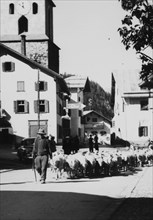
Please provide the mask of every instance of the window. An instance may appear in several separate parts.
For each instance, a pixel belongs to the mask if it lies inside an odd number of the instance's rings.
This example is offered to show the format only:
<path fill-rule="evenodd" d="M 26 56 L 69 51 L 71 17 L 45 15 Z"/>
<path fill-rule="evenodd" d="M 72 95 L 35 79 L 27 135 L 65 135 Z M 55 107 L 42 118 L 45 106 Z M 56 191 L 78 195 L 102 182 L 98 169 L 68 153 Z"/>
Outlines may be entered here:
<path fill-rule="evenodd" d="M 90 117 L 87 117 L 87 122 L 90 121 Z"/>
<path fill-rule="evenodd" d="M 14 14 L 14 4 L 12 2 L 9 6 L 9 14 Z"/>
<path fill-rule="evenodd" d="M 148 136 L 148 127 L 146 126 L 142 126 L 140 127 L 139 128 L 139 135 L 140 137 L 145 136 L 145 137 Z"/>
<path fill-rule="evenodd" d="M 81 128 L 78 128 L 78 136 L 81 136 Z"/>
<path fill-rule="evenodd" d="M 102 136 L 107 134 L 106 131 L 101 131 L 100 133 Z"/>
<path fill-rule="evenodd" d="M 15 63 L 8 61 L 10 62 L 4 62 L 2 65 L 3 72 L 11 72 L 15 71 Z"/>
<path fill-rule="evenodd" d="M 29 113 L 29 103 L 27 101 L 23 100 L 16 100 L 18 101 L 14 101 L 14 112 L 17 113 Z"/>
<path fill-rule="evenodd" d="M 58 134 L 58 138 L 62 138 L 62 126 L 61 125 L 57 125 Z"/>
<path fill-rule="evenodd" d="M 61 104 L 57 101 L 57 115 L 58 113 L 61 117 L 63 114 L 63 108 Z"/>
<path fill-rule="evenodd" d="M 34 109 L 35 113 L 38 113 L 38 109 L 40 113 L 48 113 L 49 111 L 49 101 L 45 100 L 39 100 L 39 110 L 38 107 L 38 100 L 35 100 L 34 103 Z"/>
<path fill-rule="evenodd" d="M 17 91 L 20 92 L 24 92 L 25 90 L 24 85 L 24 81 L 18 81 L 17 84 Z"/>
<path fill-rule="evenodd" d="M 97 122 L 97 118 L 92 118 L 92 122 Z"/>
<path fill-rule="evenodd" d="M 148 99 L 145 99 L 140 101 L 140 105 L 141 111 L 146 110 L 148 110 Z"/>
<path fill-rule="evenodd" d="M 115 127 L 115 121 L 112 121 L 112 127 Z"/>
<path fill-rule="evenodd" d="M 71 116 L 71 109 L 68 109 L 68 115 Z"/>
<path fill-rule="evenodd" d="M 38 87 L 39 89 L 39 91 L 43 91 L 47 91 L 47 82 L 43 81 L 39 81 L 39 87 L 38 86 L 38 82 L 35 83 L 35 91 L 38 91 Z"/>
<path fill-rule="evenodd" d="M 38 4 L 34 2 L 32 5 L 33 14 L 37 14 L 38 12 Z"/>
<path fill-rule="evenodd" d="M 28 32 L 28 21 L 26 17 L 24 16 L 20 17 L 20 19 L 18 21 L 18 34 L 20 34 L 24 32 Z"/>
<path fill-rule="evenodd" d="M 83 116 L 82 115 L 82 110 L 79 110 L 79 117 Z"/>
<path fill-rule="evenodd" d="M 99 132 L 96 131 L 91 131 L 92 134 L 95 135 Z"/>

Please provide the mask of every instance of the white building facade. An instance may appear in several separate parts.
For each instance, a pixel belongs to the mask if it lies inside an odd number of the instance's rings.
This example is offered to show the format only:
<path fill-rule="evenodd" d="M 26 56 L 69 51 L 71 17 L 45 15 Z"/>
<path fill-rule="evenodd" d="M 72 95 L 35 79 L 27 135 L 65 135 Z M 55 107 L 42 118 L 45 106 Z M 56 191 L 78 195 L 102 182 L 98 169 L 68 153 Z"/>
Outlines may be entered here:
<path fill-rule="evenodd" d="M 71 76 L 65 79 L 65 80 L 70 91 L 71 95 L 70 94 L 70 99 L 68 103 L 70 114 L 70 122 L 71 136 L 73 137 L 77 135 L 78 136 L 83 140 L 84 138 L 84 125 L 82 122 L 83 111 L 85 106 L 83 103 L 84 103 L 84 93 L 90 93 L 90 82 L 88 78 L 89 77 L 77 76 Z"/>
<path fill-rule="evenodd" d="M 59 91 L 62 96 L 62 92 L 68 92 L 68 90 L 65 82 L 61 76 L 53 71 L 48 69 L 37 63 L 20 54 L 1 44 L 0 46 L 2 51 L 1 56 L 0 68 L 1 94 L 0 101 L 1 99 L 1 117 L 5 117 L 9 114 L 9 121 L 12 127 L 13 133 L 17 138 L 30 137 L 35 137 L 37 133 L 39 126 L 45 129 L 47 135 L 50 134 L 54 135 L 57 141 L 62 139 L 62 123 L 61 119 L 62 113 L 62 100 L 57 91 Z M 39 92 L 38 89 L 38 79 L 39 81 Z"/>
<path fill-rule="evenodd" d="M 152 90 L 144 89 L 143 90 L 139 88 L 127 91 L 121 90 L 117 81 L 115 83 L 115 92 L 114 113 L 114 117 L 112 121 L 112 126 L 111 133 L 114 133 L 116 138 L 118 137 L 124 140 L 129 142 L 134 145 L 143 147 L 148 145 L 149 141 L 153 139 L 153 92 Z M 137 84 L 138 86 L 138 82 L 137 80 Z"/>

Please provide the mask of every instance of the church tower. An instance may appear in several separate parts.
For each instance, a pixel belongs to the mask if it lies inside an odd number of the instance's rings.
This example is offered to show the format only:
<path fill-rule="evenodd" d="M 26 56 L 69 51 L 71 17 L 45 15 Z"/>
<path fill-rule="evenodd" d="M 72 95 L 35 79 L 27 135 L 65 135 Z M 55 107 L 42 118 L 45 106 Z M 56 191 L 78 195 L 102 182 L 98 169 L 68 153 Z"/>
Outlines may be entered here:
<path fill-rule="evenodd" d="M 53 37 L 53 9 L 55 5 L 52 0 L 0 0 L 0 19 L 1 17 L 0 24 L 1 29 L 0 38 L 0 42 L 17 51 L 24 54 L 29 58 L 36 60 L 47 67 L 59 73 L 59 47 L 54 44 Z"/>

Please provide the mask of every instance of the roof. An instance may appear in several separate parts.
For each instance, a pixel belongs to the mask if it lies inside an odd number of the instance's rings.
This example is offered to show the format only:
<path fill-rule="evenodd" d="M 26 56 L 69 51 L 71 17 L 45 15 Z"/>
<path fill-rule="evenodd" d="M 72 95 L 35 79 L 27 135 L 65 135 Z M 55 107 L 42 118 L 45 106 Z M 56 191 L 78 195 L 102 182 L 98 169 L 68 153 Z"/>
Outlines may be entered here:
<path fill-rule="evenodd" d="M 140 91 L 140 89 L 139 82 L 140 84 L 139 70 L 137 69 L 119 69 L 121 70 L 117 70 L 113 72 L 113 76 L 114 76 L 117 88 L 120 90 L 120 93 L 135 91 Z"/>
<path fill-rule="evenodd" d="M 4 118 L 0 118 L 0 127 L 3 128 L 9 127 L 10 129 L 12 127 L 9 121 Z"/>
<path fill-rule="evenodd" d="M 153 74 L 149 74 L 147 78 L 147 80 L 143 81 L 138 85 L 142 88 L 144 88 L 153 89 Z"/>
<path fill-rule="evenodd" d="M 92 110 L 85 110 L 87 111 L 83 111 L 83 116 L 85 116 L 91 113 L 92 112 L 94 111 Z"/>
<path fill-rule="evenodd" d="M 86 116 L 92 113 L 96 114 L 101 117 L 106 121 L 110 123 L 112 122 L 110 120 L 99 113 L 93 110 L 85 110 L 87 111 L 83 111 L 83 116 Z"/>
<path fill-rule="evenodd" d="M 53 7 L 57 7 L 56 6 L 52 0 L 50 0 Z"/>
<path fill-rule="evenodd" d="M 66 82 L 68 87 L 71 89 L 72 88 L 77 88 L 81 89 L 85 92 L 89 92 L 91 91 L 90 88 L 90 82 L 88 78 L 89 77 L 80 76 L 74 75 L 76 76 L 71 76 L 65 79 Z"/>
<path fill-rule="evenodd" d="M 35 69 L 39 69 L 39 70 L 47 75 L 51 76 L 51 77 L 56 79 L 59 83 L 62 89 L 62 91 L 68 93 L 66 94 L 70 94 L 70 93 L 65 81 L 61 75 L 50 69 L 30 59 L 24 55 L 21 54 L 12 49 L 1 43 L 0 44 L 0 56 L 5 55 L 9 55 L 14 57 L 22 62 L 26 63 L 28 65 L 32 68 Z"/>
<path fill-rule="evenodd" d="M 141 91 L 129 92 L 123 93 L 122 97 L 125 98 L 145 98 L 150 96 L 151 94 L 152 93 L 147 90 L 139 90 Z"/>

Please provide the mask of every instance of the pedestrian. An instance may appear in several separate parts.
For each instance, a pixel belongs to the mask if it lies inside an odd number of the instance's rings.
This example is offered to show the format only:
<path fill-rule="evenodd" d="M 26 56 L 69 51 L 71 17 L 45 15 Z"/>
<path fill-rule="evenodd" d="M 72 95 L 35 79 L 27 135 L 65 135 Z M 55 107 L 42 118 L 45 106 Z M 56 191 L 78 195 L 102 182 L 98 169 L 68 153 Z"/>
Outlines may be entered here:
<path fill-rule="evenodd" d="M 80 143 L 79 138 L 77 134 L 74 138 L 73 136 L 72 143 L 72 153 L 77 153 L 79 149 L 79 141 Z"/>
<path fill-rule="evenodd" d="M 93 152 L 93 143 L 94 145 L 93 140 L 92 134 L 90 134 L 89 141 L 89 151 L 92 152 Z"/>
<path fill-rule="evenodd" d="M 71 152 L 71 140 L 70 136 L 66 136 L 63 140 L 63 146 L 64 154 L 69 155 Z"/>
<path fill-rule="evenodd" d="M 98 137 L 97 134 L 95 134 L 94 139 L 94 147 L 97 152 L 99 151 Z"/>
<path fill-rule="evenodd" d="M 35 168 L 39 174 L 40 176 L 40 180 L 42 184 L 44 184 L 46 179 L 47 170 L 49 155 L 51 159 L 52 158 L 52 154 L 49 147 L 49 142 L 47 138 L 45 137 L 45 133 L 43 129 L 41 128 L 40 128 L 37 133 L 38 135 L 35 140 L 33 148 L 33 156 L 35 164 Z"/>
<path fill-rule="evenodd" d="M 56 151 L 56 146 L 55 137 L 51 135 L 49 135 L 49 144 L 50 150 L 52 153 Z"/>

